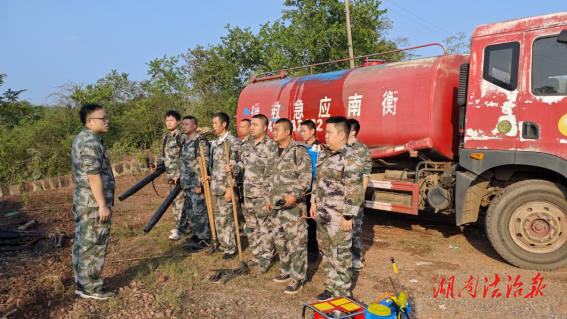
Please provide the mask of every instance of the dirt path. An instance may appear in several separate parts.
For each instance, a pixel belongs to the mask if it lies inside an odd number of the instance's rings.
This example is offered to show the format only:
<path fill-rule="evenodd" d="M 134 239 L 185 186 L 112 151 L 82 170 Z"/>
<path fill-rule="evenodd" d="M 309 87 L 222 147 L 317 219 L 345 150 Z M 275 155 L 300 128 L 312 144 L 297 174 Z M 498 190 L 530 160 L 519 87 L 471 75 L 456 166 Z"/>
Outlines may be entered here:
<path fill-rule="evenodd" d="M 215 268 L 236 268 L 237 261 L 221 261 L 221 255 L 188 254 L 180 248 L 182 242 L 173 243 L 167 239 L 174 222 L 170 211 L 147 236 L 141 231 L 150 217 L 166 196 L 167 187 L 161 178 L 156 184 L 160 197 L 149 186 L 123 203 L 118 202 L 114 210 L 112 233 L 104 274 L 110 288 L 119 292 L 118 298 L 105 302 L 85 300 L 75 297 L 71 257 L 72 240 L 68 240 L 64 248 L 55 249 L 45 239 L 29 251 L 0 253 L 0 315 L 17 308 L 12 318 L 288 318 L 300 318 L 303 303 L 316 301 L 314 297 L 323 290 L 324 273 L 319 262 L 310 266 L 308 273 L 310 280 L 303 291 L 294 296 L 283 295 L 284 286 L 271 280 L 279 271 L 277 265 L 263 276 L 250 275 L 231 281 L 224 286 L 212 284 L 207 278 Z M 523 298 L 532 291 L 532 280 L 539 272 L 519 269 L 504 262 L 490 246 L 482 227 L 457 228 L 451 216 L 445 219 L 407 216 L 367 210 L 363 230 L 366 266 L 355 281 L 354 298 L 369 304 L 378 297 L 393 290 L 388 277 L 393 275 L 389 257 L 394 256 L 398 265 L 402 287 L 411 295 L 414 318 L 476 318 L 487 317 L 510 318 L 567 318 L 567 269 L 540 273 L 542 292 L 532 298 Z M 37 230 L 74 232 L 74 223 L 70 211 L 73 189 L 68 188 L 5 198 L 0 203 L 0 228 L 13 228 L 33 218 L 40 222 Z M 135 175 L 118 177 L 118 195 L 143 176 Z M 442 280 L 447 291 L 447 281 L 454 276 L 453 297 L 447 292 L 438 292 Z M 471 286 L 476 288 L 476 297 L 471 297 L 466 287 L 472 276 Z M 19 216 L 6 217 L 6 212 L 19 211 Z M 519 275 L 523 286 L 513 285 Z M 245 255 L 250 259 L 250 251 L 246 248 Z M 514 297 L 520 287 L 522 295 Z M 496 274 L 500 282 L 494 284 Z"/>

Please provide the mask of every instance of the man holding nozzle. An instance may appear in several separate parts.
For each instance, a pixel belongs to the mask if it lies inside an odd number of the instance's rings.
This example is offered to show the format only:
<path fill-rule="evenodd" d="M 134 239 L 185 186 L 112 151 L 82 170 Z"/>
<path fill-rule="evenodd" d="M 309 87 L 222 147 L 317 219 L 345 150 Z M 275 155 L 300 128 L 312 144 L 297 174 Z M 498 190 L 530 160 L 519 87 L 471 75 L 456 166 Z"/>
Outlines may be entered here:
<path fill-rule="evenodd" d="M 174 189 L 179 180 L 181 172 L 181 165 L 180 154 L 183 141 L 183 137 L 179 128 L 181 116 L 177 111 L 169 110 L 165 115 L 165 122 L 166 126 L 169 131 L 164 137 L 163 142 L 162 152 L 157 161 L 157 167 L 161 166 L 165 166 L 170 192 Z M 189 234 L 191 230 L 187 223 L 188 219 L 184 214 L 185 192 L 180 192 L 173 202 L 172 206 L 176 227 L 172 229 L 169 239 L 176 241 L 180 239 L 183 234 Z M 156 166 L 151 167 L 156 169 Z"/>

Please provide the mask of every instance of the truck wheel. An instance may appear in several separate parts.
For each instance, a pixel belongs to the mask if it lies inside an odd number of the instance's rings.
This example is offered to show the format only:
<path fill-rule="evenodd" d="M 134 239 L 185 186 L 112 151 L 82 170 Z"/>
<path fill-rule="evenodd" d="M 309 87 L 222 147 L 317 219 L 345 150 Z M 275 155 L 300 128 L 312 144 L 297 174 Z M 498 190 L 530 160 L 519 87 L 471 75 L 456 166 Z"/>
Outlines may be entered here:
<path fill-rule="evenodd" d="M 521 268 L 537 270 L 554 270 L 567 266 L 567 189 L 560 185 L 541 180 L 529 180 L 519 182 L 509 186 L 496 196 L 489 207 L 486 218 L 486 229 L 488 237 L 492 245 L 499 255 L 512 264 Z"/>

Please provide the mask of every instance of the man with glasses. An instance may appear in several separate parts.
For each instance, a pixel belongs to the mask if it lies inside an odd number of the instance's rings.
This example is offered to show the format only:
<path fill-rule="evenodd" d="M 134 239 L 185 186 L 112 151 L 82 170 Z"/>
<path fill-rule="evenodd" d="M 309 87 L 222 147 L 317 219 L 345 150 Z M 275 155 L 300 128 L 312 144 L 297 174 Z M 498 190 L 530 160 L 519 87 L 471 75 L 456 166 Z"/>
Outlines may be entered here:
<path fill-rule="evenodd" d="M 84 126 L 82 130 L 73 141 L 71 154 L 73 171 L 76 182 L 72 209 L 75 219 L 75 238 L 72 253 L 73 268 L 77 287 L 75 293 L 83 298 L 97 299 L 101 300 L 111 298 L 115 296 L 114 292 L 107 291 L 101 276 L 106 255 L 111 223 L 111 208 L 114 204 L 114 198 L 115 182 L 109 158 L 100 135 L 107 132 L 109 128 L 109 120 L 101 105 L 87 104 L 80 111 L 80 119 Z"/>

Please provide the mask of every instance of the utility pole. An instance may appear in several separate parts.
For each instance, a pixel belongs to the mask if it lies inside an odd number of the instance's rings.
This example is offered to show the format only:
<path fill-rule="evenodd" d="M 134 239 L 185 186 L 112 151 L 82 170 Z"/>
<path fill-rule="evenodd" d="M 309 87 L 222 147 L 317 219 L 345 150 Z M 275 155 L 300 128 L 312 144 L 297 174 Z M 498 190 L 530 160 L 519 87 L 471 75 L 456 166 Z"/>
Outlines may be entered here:
<path fill-rule="evenodd" d="M 347 31 L 348 44 L 349 54 L 349 58 L 351 58 L 351 60 L 349 60 L 351 69 L 354 69 L 354 65 L 353 54 L 353 49 L 351 33 L 350 15 L 349 8 L 349 1 L 345 0 L 346 15 Z"/>

